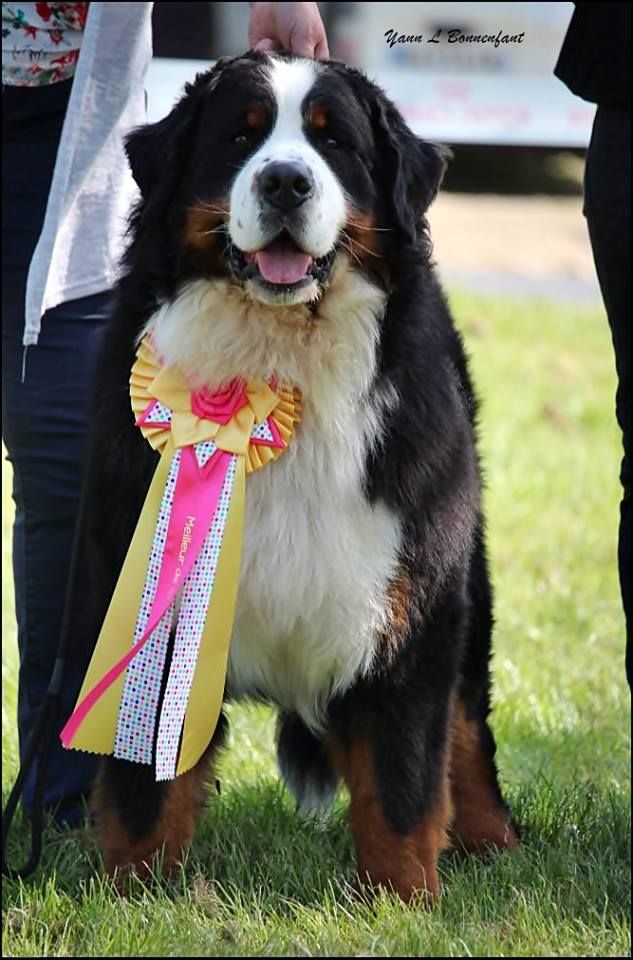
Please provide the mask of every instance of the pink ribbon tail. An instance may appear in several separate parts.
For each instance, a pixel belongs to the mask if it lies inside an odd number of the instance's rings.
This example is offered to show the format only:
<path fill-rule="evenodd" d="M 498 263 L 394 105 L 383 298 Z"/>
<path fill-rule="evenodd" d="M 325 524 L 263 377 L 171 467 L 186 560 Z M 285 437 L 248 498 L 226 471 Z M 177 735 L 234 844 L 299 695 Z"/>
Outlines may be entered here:
<path fill-rule="evenodd" d="M 78 705 L 61 732 L 60 736 L 63 747 L 70 747 L 78 729 L 88 713 L 94 705 L 127 667 L 130 662 L 139 652 L 149 638 L 149 634 L 131 648 L 129 652 L 114 665 L 91 690 Z"/>
<path fill-rule="evenodd" d="M 184 447 L 182 451 L 181 463 L 176 485 L 159 580 L 144 635 L 151 634 L 185 582 L 208 534 L 231 460 L 231 454 L 218 449 L 202 470 L 198 465 L 193 447 Z"/>

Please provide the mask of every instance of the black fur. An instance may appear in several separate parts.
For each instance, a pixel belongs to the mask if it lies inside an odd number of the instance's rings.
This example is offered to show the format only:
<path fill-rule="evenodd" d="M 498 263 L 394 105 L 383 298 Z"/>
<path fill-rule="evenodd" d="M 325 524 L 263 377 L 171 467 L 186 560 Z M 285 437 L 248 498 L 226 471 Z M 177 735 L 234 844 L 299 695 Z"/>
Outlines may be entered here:
<path fill-rule="evenodd" d="M 310 731 L 296 714 L 280 713 L 277 728 L 277 753 L 280 770 L 285 781 L 297 801 L 298 808 L 304 812 L 310 813 L 329 806 L 335 793 L 339 778 L 333 767 L 321 740 Z"/>

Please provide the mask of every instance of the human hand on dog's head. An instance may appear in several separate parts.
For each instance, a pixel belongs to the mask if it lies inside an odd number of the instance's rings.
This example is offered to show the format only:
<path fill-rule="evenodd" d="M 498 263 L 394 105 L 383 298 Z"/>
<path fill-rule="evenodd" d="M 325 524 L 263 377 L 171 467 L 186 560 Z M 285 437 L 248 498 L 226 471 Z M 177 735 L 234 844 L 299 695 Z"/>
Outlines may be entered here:
<path fill-rule="evenodd" d="M 298 55 L 318 59 L 327 59 L 329 55 L 327 40 L 322 20 L 316 3 L 312 2 L 250 2 L 251 12 L 248 35 L 249 44 L 252 49 L 264 51 L 277 50 L 285 50 Z"/>

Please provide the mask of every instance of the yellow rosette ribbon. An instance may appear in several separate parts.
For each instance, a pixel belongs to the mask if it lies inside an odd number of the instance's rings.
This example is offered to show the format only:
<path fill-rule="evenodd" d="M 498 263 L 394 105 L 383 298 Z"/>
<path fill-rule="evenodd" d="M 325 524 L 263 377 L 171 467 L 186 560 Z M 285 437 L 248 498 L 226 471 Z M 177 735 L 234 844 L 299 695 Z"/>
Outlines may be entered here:
<path fill-rule="evenodd" d="M 155 763 L 156 780 L 172 779 L 196 765 L 214 734 L 222 705 L 239 578 L 246 476 L 278 458 L 286 449 L 300 415 L 300 397 L 296 390 L 277 383 L 234 381 L 218 390 L 191 390 L 177 366 L 161 366 L 148 337 L 140 345 L 130 379 L 131 406 L 146 440 L 161 454 L 73 714 L 60 734 L 63 746 L 147 764 Z"/>

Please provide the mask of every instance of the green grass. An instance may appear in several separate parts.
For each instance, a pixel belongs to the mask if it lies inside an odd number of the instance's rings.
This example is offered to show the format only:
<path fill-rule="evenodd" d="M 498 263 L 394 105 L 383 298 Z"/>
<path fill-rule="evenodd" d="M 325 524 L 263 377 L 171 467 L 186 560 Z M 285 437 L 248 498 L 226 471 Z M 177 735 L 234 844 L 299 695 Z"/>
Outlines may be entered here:
<path fill-rule="evenodd" d="M 231 709 L 231 743 L 220 764 L 222 795 L 213 797 L 180 877 L 163 888 L 131 880 L 124 899 L 99 875 L 99 858 L 90 836 L 46 832 L 43 865 L 30 883 L 3 883 L 4 952 L 12 956 L 622 956 L 630 954 L 629 899 L 630 786 L 629 765 L 630 702 L 623 671 L 623 623 L 616 574 L 619 437 L 613 414 L 614 372 L 608 328 L 601 310 L 453 295 L 453 307 L 467 340 L 482 401 L 481 436 L 488 481 L 487 502 L 497 612 L 494 727 L 499 745 L 498 762 L 506 795 L 525 832 L 524 850 L 489 861 L 442 859 L 444 894 L 435 912 L 407 908 L 383 894 L 372 905 L 355 902 L 348 885 L 353 877 L 353 849 L 345 823 L 345 795 L 340 796 L 331 817 L 314 824 L 301 823 L 277 778 L 273 755 L 273 716 L 265 708 L 246 706 Z M 16 770 L 15 700 L 17 663 L 6 535 L 3 617 L 3 733 L 5 797 Z M 10 529 L 9 494 L 4 488 L 3 532 Z M 23 824 L 16 829 L 16 852 L 26 850 Z"/>

